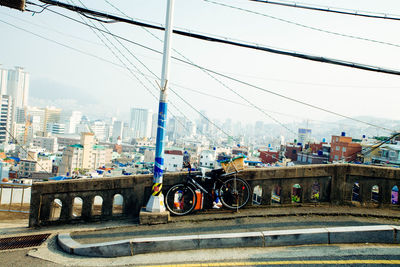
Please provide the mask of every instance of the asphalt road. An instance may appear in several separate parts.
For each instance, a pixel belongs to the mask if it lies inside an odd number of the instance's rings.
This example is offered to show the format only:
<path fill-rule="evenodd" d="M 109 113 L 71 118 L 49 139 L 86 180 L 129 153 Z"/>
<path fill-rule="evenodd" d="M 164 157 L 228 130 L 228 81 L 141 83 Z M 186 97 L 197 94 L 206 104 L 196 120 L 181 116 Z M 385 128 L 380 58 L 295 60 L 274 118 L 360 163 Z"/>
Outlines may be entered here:
<path fill-rule="evenodd" d="M 47 245 L 36 249 L 24 249 L 2 252 L 0 254 L 1 266 L 81 266 L 180 266 L 184 267 L 188 266 L 193 267 L 202 266 L 400 266 L 400 245 L 361 244 L 356 245 L 324 246 L 300 246 L 273 248 L 255 248 L 200 250 L 163 253 L 157 253 L 138 255 L 129 257 L 109 258 L 88 258 L 70 255 L 62 252 L 57 248 L 53 238 Z"/>

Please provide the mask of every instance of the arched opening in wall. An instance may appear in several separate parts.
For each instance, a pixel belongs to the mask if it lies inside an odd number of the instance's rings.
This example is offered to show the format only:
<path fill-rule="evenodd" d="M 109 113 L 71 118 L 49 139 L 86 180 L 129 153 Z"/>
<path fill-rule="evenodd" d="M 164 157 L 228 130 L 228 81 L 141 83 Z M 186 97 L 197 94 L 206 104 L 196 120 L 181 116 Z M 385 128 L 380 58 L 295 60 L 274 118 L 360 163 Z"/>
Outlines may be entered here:
<path fill-rule="evenodd" d="M 319 202 L 320 200 L 320 186 L 318 182 L 316 181 L 315 181 L 312 186 L 311 191 L 311 201 L 314 202 Z"/>
<path fill-rule="evenodd" d="M 399 194 L 399 190 L 397 186 L 398 185 L 396 185 L 392 187 L 391 194 L 391 202 L 393 205 L 397 205 L 399 204 L 399 200 L 398 198 Z"/>
<path fill-rule="evenodd" d="M 113 203 L 112 214 L 115 215 L 122 214 L 123 212 L 123 196 L 120 194 L 116 194 L 115 196 L 114 194 Z"/>
<path fill-rule="evenodd" d="M 93 201 L 92 210 L 92 216 L 100 215 L 102 214 L 102 210 L 103 198 L 100 196 L 95 196 Z"/>
<path fill-rule="evenodd" d="M 372 185 L 371 192 L 371 201 L 378 203 L 380 202 L 379 187 L 378 185 L 374 185 L 373 187 Z"/>
<path fill-rule="evenodd" d="M 281 187 L 277 185 L 275 185 L 271 192 L 271 204 L 280 204 L 281 202 Z"/>
<path fill-rule="evenodd" d="M 261 205 L 262 201 L 262 191 L 263 191 L 261 186 L 259 185 L 258 185 L 254 187 L 253 191 L 253 195 L 252 204 L 255 205 Z"/>
<path fill-rule="evenodd" d="M 293 184 L 292 191 L 292 203 L 300 203 L 301 201 L 301 186 L 299 184 L 295 184 L 294 186 Z"/>
<path fill-rule="evenodd" d="M 56 200 L 55 198 L 51 204 L 49 220 L 52 221 L 56 221 L 60 219 L 61 212 L 62 206 L 62 201 L 60 199 L 56 198 Z"/>
<path fill-rule="evenodd" d="M 75 218 L 81 217 L 82 213 L 83 199 L 79 197 L 75 197 L 73 200 L 72 213 L 72 217 Z"/>
<path fill-rule="evenodd" d="M 358 182 L 355 182 L 353 185 L 352 192 L 352 196 L 351 201 L 361 202 L 360 191 L 360 186 Z"/>

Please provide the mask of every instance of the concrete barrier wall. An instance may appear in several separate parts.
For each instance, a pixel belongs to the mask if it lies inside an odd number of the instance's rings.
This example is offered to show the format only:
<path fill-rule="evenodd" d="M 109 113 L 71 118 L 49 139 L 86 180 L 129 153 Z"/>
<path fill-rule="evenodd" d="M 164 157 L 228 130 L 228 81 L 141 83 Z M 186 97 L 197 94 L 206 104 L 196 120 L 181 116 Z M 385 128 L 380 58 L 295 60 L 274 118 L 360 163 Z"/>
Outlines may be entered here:
<path fill-rule="evenodd" d="M 257 185 L 263 190 L 258 199 L 262 205 L 272 205 L 271 199 L 274 188 L 279 188 L 279 203 L 274 204 L 298 205 L 302 203 L 323 202 L 335 204 L 344 204 L 353 203 L 352 198 L 353 185 L 357 182 L 360 187 L 360 205 L 372 203 L 376 205 L 391 205 L 391 190 L 394 185 L 400 186 L 400 169 L 370 166 L 345 164 L 331 164 L 327 165 L 311 165 L 287 167 L 248 169 L 239 173 L 238 176 L 248 181 L 253 190 Z M 110 178 L 87 179 L 53 182 L 42 182 L 33 184 L 32 189 L 29 226 L 36 226 L 54 224 L 61 224 L 85 221 L 107 220 L 119 218 L 138 217 L 141 208 L 145 206 L 149 197 L 152 183 L 152 175 L 139 175 Z M 184 180 L 186 173 L 165 173 L 164 178 L 164 193 L 173 184 Z M 81 212 L 79 216 L 74 216 L 74 197 L 82 198 L 82 204 L 79 208 Z M 379 202 L 373 201 L 371 189 L 375 185 L 379 186 Z M 118 213 L 113 213 L 114 198 L 117 194 L 117 205 L 121 203 L 122 195 L 122 210 Z M 293 185 L 299 185 L 301 189 L 294 190 L 298 195 L 298 203 L 293 203 Z M 319 188 L 318 200 L 312 197 L 316 183 Z M 98 200 L 94 204 L 96 195 Z M 102 201 L 98 201 L 100 196 Z"/>

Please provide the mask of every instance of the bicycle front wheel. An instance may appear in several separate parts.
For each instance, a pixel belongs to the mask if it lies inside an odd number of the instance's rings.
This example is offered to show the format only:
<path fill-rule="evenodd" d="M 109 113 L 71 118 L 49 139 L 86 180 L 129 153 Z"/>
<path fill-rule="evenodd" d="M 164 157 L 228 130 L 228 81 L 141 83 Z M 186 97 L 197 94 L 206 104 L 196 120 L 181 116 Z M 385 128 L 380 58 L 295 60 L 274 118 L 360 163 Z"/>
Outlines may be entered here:
<path fill-rule="evenodd" d="M 182 184 L 176 184 L 171 187 L 167 192 L 165 197 L 165 201 L 166 207 L 172 214 L 177 215 L 185 215 L 190 213 L 195 207 L 197 200 L 196 194 L 192 188 L 186 185 Z"/>
<path fill-rule="evenodd" d="M 220 196 L 222 204 L 226 207 L 230 209 L 236 209 L 241 208 L 246 205 L 249 200 L 250 196 L 250 187 L 247 182 L 240 178 L 234 178 L 229 179 L 224 182 L 220 189 Z"/>

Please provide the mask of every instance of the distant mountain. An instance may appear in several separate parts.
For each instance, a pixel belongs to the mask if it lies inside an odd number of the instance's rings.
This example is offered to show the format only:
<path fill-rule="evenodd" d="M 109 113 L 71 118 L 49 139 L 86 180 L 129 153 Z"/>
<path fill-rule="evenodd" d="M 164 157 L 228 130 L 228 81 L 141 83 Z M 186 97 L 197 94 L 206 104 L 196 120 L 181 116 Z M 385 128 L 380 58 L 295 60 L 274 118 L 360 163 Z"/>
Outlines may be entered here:
<path fill-rule="evenodd" d="M 79 88 L 59 83 L 58 82 L 45 79 L 32 79 L 30 83 L 30 97 L 40 99 L 54 100 L 59 99 L 75 99 L 79 103 L 83 103 L 94 104 L 99 101 L 97 101 L 96 96 Z"/>
<path fill-rule="evenodd" d="M 30 84 L 30 92 L 28 104 L 31 106 L 43 107 L 52 106 L 66 110 L 75 110 L 80 111 L 91 119 L 99 119 L 116 116 L 114 107 L 106 106 L 94 95 L 79 88 L 59 83 L 54 81 L 42 79 L 33 79 Z"/>

